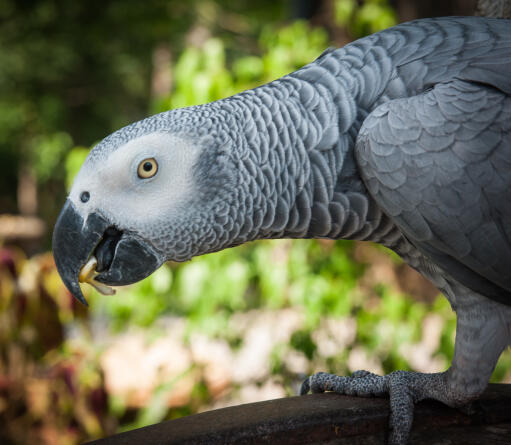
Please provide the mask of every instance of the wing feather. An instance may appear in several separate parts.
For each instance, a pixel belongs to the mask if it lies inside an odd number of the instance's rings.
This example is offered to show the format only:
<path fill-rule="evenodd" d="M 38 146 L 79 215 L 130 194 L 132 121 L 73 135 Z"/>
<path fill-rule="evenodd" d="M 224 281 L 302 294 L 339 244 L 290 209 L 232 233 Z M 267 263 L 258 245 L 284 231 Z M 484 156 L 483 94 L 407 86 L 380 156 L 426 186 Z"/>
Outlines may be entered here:
<path fill-rule="evenodd" d="M 361 173 L 370 193 L 414 245 L 456 279 L 488 297 L 507 304 L 511 303 L 511 98 L 500 90 L 485 85 L 456 80 L 436 85 L 433 89 L 414 97 L 398 99 L 382 104 L 367 117 L 358 135 L 356 153 Z"/>

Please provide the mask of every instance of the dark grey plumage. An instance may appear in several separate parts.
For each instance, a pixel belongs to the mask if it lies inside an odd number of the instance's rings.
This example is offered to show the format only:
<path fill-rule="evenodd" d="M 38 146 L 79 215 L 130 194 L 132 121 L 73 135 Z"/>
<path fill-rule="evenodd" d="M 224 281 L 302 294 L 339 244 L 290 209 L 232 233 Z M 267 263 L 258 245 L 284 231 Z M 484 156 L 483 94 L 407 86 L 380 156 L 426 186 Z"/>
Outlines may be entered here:
<path fill-rule="evenodd" d="M 458 280 L 479 293 L 505 304 L 511 303 L 511 275 L 508 268 L 511 263 L 511 206 L 509 202 L 511 186 L 511 98 L 493 87 L 457 80 L 442 83 L 422 95 L 389 102 L 377 108 L 365 121 L 358 138 L 357 155 L 364 179 L 372 196 L 405 234 L 408 240 L 424 254 Z"/>
<path fill-rule="evenodd" d="M 472 18 L 427 19 L 403 24 L 322 54 L 314 63 L 261 87 L 213 103 L 159 114 L 119 130 L 94 147 L 70 193 L 65 221 L 72 221 L 75 214 L 84 222 L 94 213 L 123 233 L 132 234 L 155 264 L 168 260 L 180 260 L 261 238 L 308 238 L 355 239 L 379 242 L 394 250 L 430 280 L 445 294 L 458 314 L 455 354 L 451 368 L 444 373 L 428 374 L 397 372 L 384 377 L 360 372 L 349 378 L 317 373 L 306 381 L 303 390 L 333 390 L 354 395 L 390 394 L 392 411 L 390 443 L 405 444 L 413 419 L 413 403 L 424 398 L 436 398 L 454 407 L 469 402 L 483 391 L 503 349 L 511 343 L 511 105 L 511 20 Z M 150 183 L 123 172 L 135 171 L 142 152 L 161 161 L 158 176 Z M 111 285 L 129 282 L 130 261 L 122 270 L 122 257 L 114 264 L 119 276 L 128 277 L 114 281 L 110 275 L 98 275 L 97 279 Z M 77 278 L 69 275 L 83 260 L 62 272 L 67 284 Z M 121 176 L 115 180 L 102 174 L 106 165 Z M 90 200 L 85 204 L 78 199 L 83 190 L 90 190 Z M 63 229 L 58 225 L 53 239 L 58 242 Z M 151 272 L 137 268 L 137 276 Z"/>

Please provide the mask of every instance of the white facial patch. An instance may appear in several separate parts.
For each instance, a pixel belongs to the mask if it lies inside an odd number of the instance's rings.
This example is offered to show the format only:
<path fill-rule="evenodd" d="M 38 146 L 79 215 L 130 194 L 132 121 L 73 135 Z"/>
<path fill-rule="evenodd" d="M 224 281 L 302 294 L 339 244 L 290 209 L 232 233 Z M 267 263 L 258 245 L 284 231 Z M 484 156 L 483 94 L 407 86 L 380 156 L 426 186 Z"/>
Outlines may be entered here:
<path fill-rule="evenodd" d="M 105 158 L 97 156 L 92 160 L 87 159 L 77 177 L 69 196 L 78 210 L 84 217 L 94 211 L 98 211 L 123 228 L 140 228 L 141 225 L 170 219 L 173 213 L 178 212 L 186 206 L 187 201 L 193 194 L 194 189 L 192 169 L 201 150 L 200 146 L 195 142 L 169 133 L 152 133 L 132 140 L 118 148 Z M 158 172 L 151 178 L 140 178 L 137 172 L 140 164 L 150 158 L 157 160 Z M 80 198 L 83 191 L 89 192 L 90 200 L 84 203 Z"/>

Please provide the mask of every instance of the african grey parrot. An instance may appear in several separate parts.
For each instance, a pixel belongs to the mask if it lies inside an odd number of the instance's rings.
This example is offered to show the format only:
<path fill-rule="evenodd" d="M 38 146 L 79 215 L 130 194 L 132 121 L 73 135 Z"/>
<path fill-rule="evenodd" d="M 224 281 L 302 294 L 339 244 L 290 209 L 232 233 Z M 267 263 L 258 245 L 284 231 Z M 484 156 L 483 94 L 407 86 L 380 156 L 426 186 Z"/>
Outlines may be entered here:
<path fill-rule="evenodd" d="M 167 260 L 184 261 L 194 256 L 263 238 L 316 238 L 365 240 L 380 243 L 395 251 L 443 292 L 457 314 L 457 333 L 452 368 L 435 374 L 397 371 L 383 377 L 362 371 L 345 378 L 319 372 L 305 380 L 301 392 L 335 391 L 343 394 L 390 395 L 391 413 L 391 444 L 405 444 L 411 427 L 414 402 L 431 397 L 452 406 L 462 406 L 483 392 L 499 357 L 511 341 L 511 20 L 468 17 L 419 20 L 402 24 L 322 54 L 317 60 L 297 71 L 261 87 L 208 104 L 164 112 L 118 130 L 94 147 L 81 169 L 55 226 L 53 245 L 56 264 L 66 286 L 80 301 L 85 302 L 78 283 L 79 275 L 87 265 L 86 279 L 98 286 L 127 284 L 143 279 Z"/>

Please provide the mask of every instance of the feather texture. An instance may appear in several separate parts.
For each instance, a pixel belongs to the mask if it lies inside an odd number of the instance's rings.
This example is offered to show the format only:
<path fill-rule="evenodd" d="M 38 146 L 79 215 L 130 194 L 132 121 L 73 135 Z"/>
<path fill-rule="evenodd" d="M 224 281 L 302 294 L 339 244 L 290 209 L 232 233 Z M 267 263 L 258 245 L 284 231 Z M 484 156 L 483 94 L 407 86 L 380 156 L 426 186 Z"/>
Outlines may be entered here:
<path fill-rule="evenodd" d="M 511 262 L 511 187 L 511 98 L 495 88 L 458 80 L 440 84 L 422 95 L 391 101 L 381 105 L 367 119 L 360 131 L 357 146 L 357 158 L 371 194 L 416 247 L 455 278 L 480 293 L 506 304 L 511 303 L 511 276 L 508 266 Z M 438 119 L 435 125 L 424 111 L 434 109 Z M 389 145 L 387 141 L 391 133 L 395 144 Z M 400 153 L 398 162 L 396 152 Z"/>

